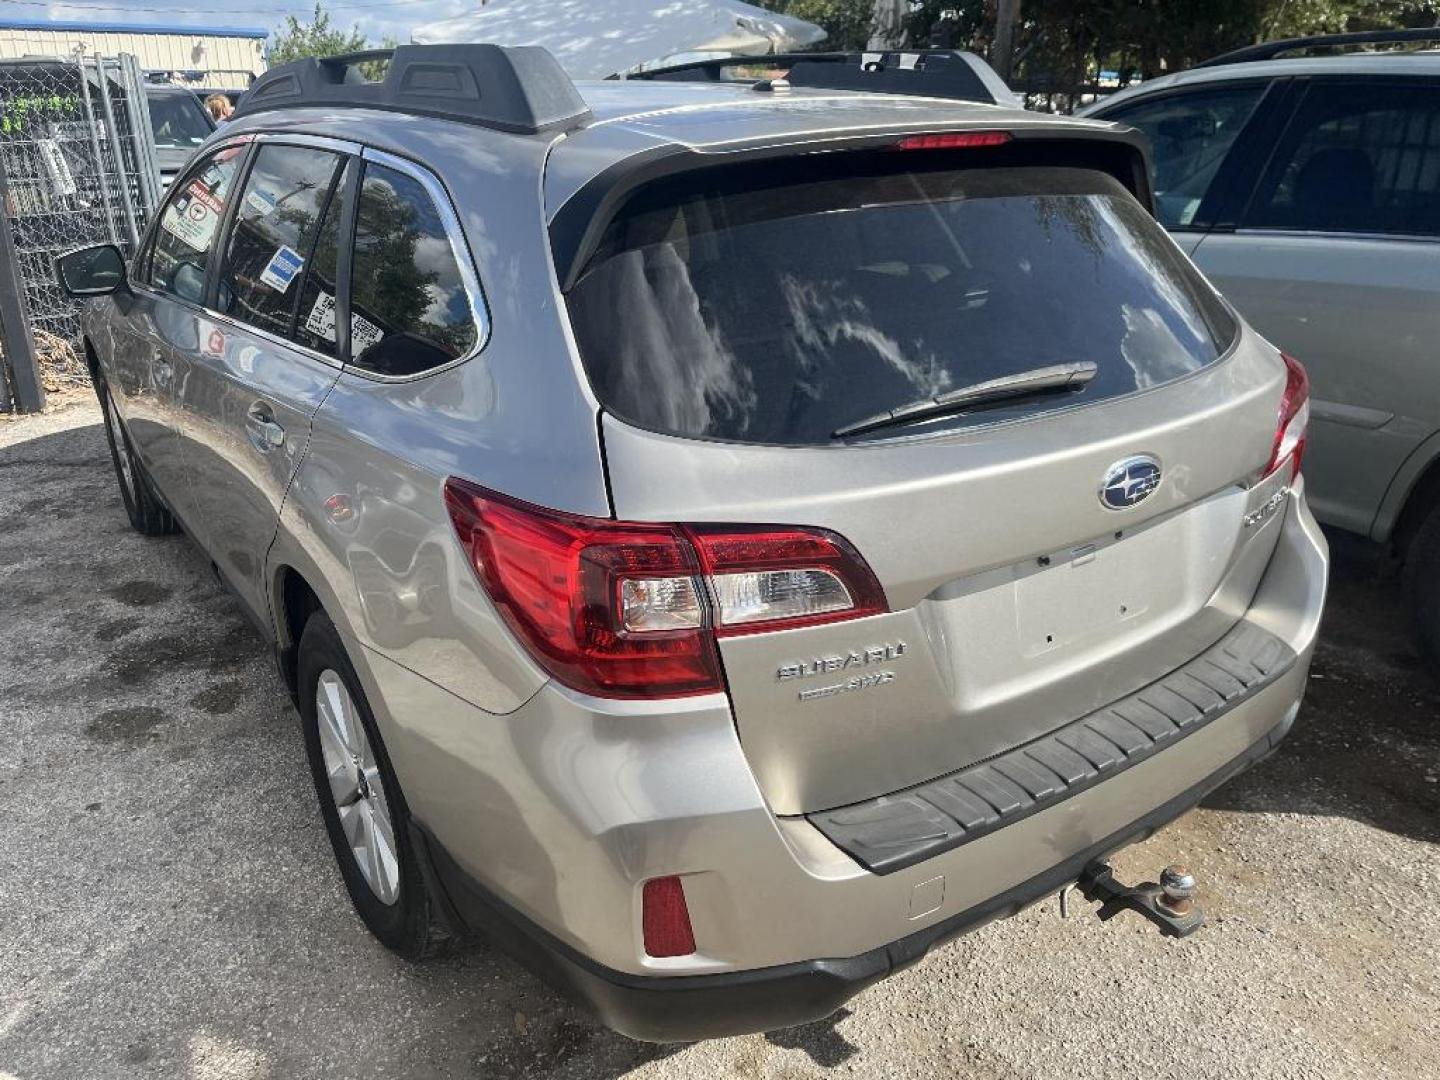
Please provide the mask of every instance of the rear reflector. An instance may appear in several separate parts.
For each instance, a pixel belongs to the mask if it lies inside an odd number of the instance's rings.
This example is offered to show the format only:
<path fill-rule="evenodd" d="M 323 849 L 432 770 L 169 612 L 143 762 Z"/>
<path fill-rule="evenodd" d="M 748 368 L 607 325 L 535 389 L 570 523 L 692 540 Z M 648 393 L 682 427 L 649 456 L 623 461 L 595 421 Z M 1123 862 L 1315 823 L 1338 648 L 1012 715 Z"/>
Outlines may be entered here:
<path fill-rule="evenodd" d="M 895 144 L 895 148 L 901 150 L 928 150 L 962 148 L 994 147 L 1008 143 L 1013 137 L 1009 131 L 970 131 L 913 135 L 902 138 Z"/>
<path fill-rule="evenodd" d="M 689 955 L 696 951 L 693 932 L 681 880 L 677 875 L 645 881 L 642 893 L 642 923 L 645 952 L 652 957 L 669 957 Z"/>
<path fill-rule="evenodd" d="M 586 693 L 612 698 L 673 697 L 724 690 L 716 638 L 858 618 L 887 611 L 883 590 L 862 557 L 842 538 L 825 530 L 770 526 L 732 526 L 631 523 L 566 514 L 514 500 L 453 477 L 445 485 L 445 500 L 456 532 L 479 581 L 514 634 L 536 662 L 563 684 Z"/>
<path fill-rule="evenodd" d="M 1299 474 L 1307 437 L 1309 413 L 1309 383 L 1307 371 L 1298 360 L 1282 352 L 1281 357 L 1285 364 L 1287 377 L 1278 412 L 1278 422 L 1271 455 L 1262 474 L 1266 478 L 1288 463 L 1292 482 Z"/>

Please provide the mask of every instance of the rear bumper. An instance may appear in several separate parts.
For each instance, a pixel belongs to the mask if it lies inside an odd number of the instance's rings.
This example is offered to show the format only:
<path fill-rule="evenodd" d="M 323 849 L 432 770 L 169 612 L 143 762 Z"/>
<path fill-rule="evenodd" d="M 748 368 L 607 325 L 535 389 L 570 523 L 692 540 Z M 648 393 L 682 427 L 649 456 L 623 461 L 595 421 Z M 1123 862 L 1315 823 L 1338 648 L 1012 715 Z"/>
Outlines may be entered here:
<path fill-rule="evenodd" d="M 1124 827 L 998 895 L 905 937 L 855 956 L 807 961 L 751 970 L 708 975 L 657 977 L 632 975 L 603 967 L 536 925 L 473 880 L 420 825 L 412 828 L 431 889 L 440 900 L 445 919 L 462 932 L 478 930 L 560 990 L 590 1007 L 607 1026 L 632 1038 L 655 1042 L 689 1041 L 777 1029 L 822 1019 L 870 985 L 920 960 L 934 947 L 993 920 L 1012 915 L 1075 880 L 1089 863 L 1150 835 L 1200 802 L 1212 790 L 1269 755 L 1288 733 L 1298 710 L 1298 700 L 1278 725 L 1222 768 Z"/>
<path fill-rule="evenodd" d="M 881 872 L 869 870 L 804 817 L 776 817 L 758 789 L 724 698 L 614 704 L 547 687 L 511 715 L 487 715 L 366 649 L 357 664 L 414 818 L 420 822 L 433 877 L 457 929 L 479 929 L 507 944 L 552 981 L 593 1006 L 607 1024 L 638 1038 L 666 1041 L 776 1028 L 822 1017 L 860 989 L 920 957 L 936 943 L 1014 911 L 1077 877 L 1088 862 L 1152 832 L 1272 749 L 1291 724 L 1303 693 L 1325 594 L 1327 547 L 1301 496 L 1267 526 L 1283 530 L 1249 609 L 1233 613 L 1283 642 L 1294 660 L 1263 686 L 1213 710 L 1181 739 L 1108 775 L 961 844 Z M 645 879 L 681 874 L 699 951 L 690 957 L 647 957 L 640 941 L 640 888 Z"/>

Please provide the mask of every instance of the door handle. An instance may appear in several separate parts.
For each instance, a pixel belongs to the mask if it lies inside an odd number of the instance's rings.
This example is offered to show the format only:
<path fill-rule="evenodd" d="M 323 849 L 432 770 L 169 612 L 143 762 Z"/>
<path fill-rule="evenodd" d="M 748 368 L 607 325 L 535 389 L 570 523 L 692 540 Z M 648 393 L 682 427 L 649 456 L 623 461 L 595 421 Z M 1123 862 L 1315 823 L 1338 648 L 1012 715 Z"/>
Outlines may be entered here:
<path fill-rule="evenodd" d="M 285 429 L 275 421 L 268 405 L 257 401 L 248 410 L 246 420 L 247 435 L 259 451 L 264 452 L 283 446 L 285 439 Z"/>

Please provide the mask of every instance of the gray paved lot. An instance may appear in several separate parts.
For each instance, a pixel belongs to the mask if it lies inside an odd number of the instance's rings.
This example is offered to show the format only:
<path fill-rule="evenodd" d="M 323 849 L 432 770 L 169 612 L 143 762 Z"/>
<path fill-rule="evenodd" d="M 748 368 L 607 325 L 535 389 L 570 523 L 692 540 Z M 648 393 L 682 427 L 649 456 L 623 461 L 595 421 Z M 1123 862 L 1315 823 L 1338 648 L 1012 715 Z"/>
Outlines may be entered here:
<path fill-rule="evenodd" d="M 1377 576 L 1363 551 L 1343 546 L 1321 652 L 1297 732 L 1275 759 L 1216 793 L 1205 806 L 1116 862 L 1137 877 L 1181 857 L 1201 874 L 1213 924 L 1192 940 L 1170 943 L 1127 914 L 1104 926 L 1088 915 L 1061 922 L 1053 900 L 937 951 L 921 965 L 862 995 L 833 1021 L 769 1035 L 672 1048 L 643 1047 L 601 1030 L 508 961 L 480 947 L 420 968 L 400 962 L 370 940 L 348 908 L 318 819 L 294 715 L 261 645 L 185 539 L 144 540 L 127 529 L 93 402 L 82 399 L 48 416 L 0 422 L 0 1072 L 0 1079 L 131 1077 L 755 1077 L 1257 1077 L 1440 1076 L 1440 689 L 1421 669 L 1402 632 L 1392 584 Z"/>

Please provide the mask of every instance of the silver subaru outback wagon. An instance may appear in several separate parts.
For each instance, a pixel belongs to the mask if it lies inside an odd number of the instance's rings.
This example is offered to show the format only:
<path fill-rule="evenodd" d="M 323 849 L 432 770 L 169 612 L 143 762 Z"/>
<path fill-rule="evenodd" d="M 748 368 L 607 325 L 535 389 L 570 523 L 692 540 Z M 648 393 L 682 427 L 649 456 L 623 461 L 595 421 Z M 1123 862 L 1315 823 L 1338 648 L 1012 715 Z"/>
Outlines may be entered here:
<path fill-rule="evenodd" d="M 1130 129 L 954 101 L 750 85 L 572 84 L 542 49 L 401 46 L 382 82 L 364 83 L 339 60 L 274 69 L 182 175 L 129 266 L 109 247 L 63 256 L 58 272 L 72 293 L 90 295 L 85 338 L 127 512 L 142 533 L 188 532 L 270 640 L 299 709 L 323 817 L 355 909 L 382 943 L 419 957 L 439 933 L 480 932 L 513 950 L 623 1033 L 657 1041 L 739 1033 L 813 1020 L 947 939 L 1069 884 L 1106 853 L 1149 834 L 1279 743 L 1299 709 L 1325 593 L 1327 550 L 1304 499 L 1305 371 L 1246 327 L 1152 220 L 1144 154 Z"/>

